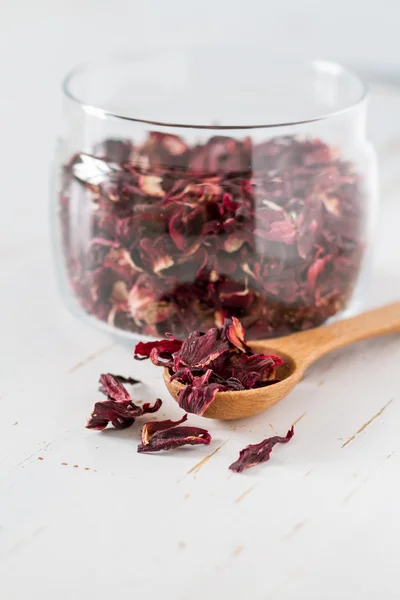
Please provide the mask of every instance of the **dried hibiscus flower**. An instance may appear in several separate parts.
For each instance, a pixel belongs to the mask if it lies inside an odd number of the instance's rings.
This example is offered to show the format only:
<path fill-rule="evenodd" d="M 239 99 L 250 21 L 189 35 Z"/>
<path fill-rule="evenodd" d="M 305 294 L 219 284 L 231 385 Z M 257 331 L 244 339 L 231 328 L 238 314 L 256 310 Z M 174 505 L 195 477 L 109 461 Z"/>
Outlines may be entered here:
<path fill-rule="evenodd" d="M 121 376 L 115 376 L 111 374 L 102 374 L 100 377 L 100 390 L 108 399 L 95 403 L 92 413 L 86 425 L 87 429 L 104 430 L 110 422 L 116 429 L 124 429 L 131 426 L 137 417 L 158 411 L 163 401 L 157 399 L 153 406 L 148 403 L 138 406 L 134 404 L 130 395 L 126 389 L 122 384 L 122 381 L 129 383 L 137 383 L 137 381 L 131 378 L 125 378 Z"/>
<path fill-rule="evenodd" d="M 239 459 L 230 465 L 229 469 L 238 473 L 242 472 L 245 469 L 267 461 L 270 459 L 271 452 L 275 445 L 279 443 L 282 444 L 289 442 L 292 438 L 294 434 L 294 428 L 292 427 L 287 433 L 285 437 L 275 436 L 264 440 L 258 444 L 249 445 L 239 452 Z"/>
<path fill-rule="evenodd" d="M 182 341 L 178 340 L 166 333 L 167 337 L 169 335 L 168 339 L 152 342 L 140 342 L 135 346 L 134 358 L 137 360 L 143 360 L 147 358 L 151 358 L 152 362 L 156 364 L 166 364 L 171 360 L 174 353 L 179 351 L 182 345 Z M 160 361 L 164 359 L 165 363 Z"/>
<path fill-rule="evenodd" d="M 180 420 L 176 421 L 167 420 L 147 423 L 142 427 L 141 442 L 137 449 L 139 453 L 152 452 L 163 450 L 170 450 L 185 445 L 190 445 L 209 444 L 211 440 L 211 436 L 207 430 L 191 426 L 178 426 L 188 419 L 186 414 Z"/>
<path fill-rule="evenodd" d="M 135 358 L 140 359 L 149 357 L 155 365 L 168 367 L 172 380 L 177 380 L 186 386 L 178 394 L 178 401 L 181 408 L 187 412 L 203 415 L 214 399 L 218 391 L 245 390 L 278 382 L 275 368 L 283 364 L 283 360 L 278 356 L 258 354 L 252 351 L 244 340 L 245 332 L 243 326 L 236 317 L 226 318 L 221 327 L 213 328 L 205 333 L 194 330 L 184 342 L 175 339 L 171 336 L 166 340 L 144 344 L 140 342 L 135 349 Z"/>
<path fill-rule="evenodd" d="M 177 337 L 187 337 L 190 332 L 219 326 L 227 315 L 240 317 L 251 339 L 283 335 L 319 325 L 346 307 L 356 284 L 364 253 L 364 224 L 365 186 L 353 163 L 345 159 L 337 150 L 318 139 L 302 139 L 291 136 L 273 138 L 261 143 L 217 135 L 200 144 L 191 146 L 178 136 L 152 131 L 140 145 L 128 140 L 109 139 L 96 146 L 91 154 L 82 152 L 72 156 L 64 168 L 59 198 L 61 234 L 67 273 L 73 293 L 85 311 L 114 327 L 156 338 L 170 332 Z M 240 333 L 233 329 L 230 341 L 240 345 Z"/>

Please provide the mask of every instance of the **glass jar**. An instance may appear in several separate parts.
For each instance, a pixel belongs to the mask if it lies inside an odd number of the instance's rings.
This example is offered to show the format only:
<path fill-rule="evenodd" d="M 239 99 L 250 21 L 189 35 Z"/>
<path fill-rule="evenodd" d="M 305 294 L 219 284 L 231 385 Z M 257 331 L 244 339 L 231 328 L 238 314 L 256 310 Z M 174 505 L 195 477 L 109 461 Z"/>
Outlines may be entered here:
<path fill-rule="evenodd" d="M 132 337 L 160 337 L 169 332 L 178 337 L 223 323 L 224 316 L 238 316 L 251 339 L 279 336 L 321 325 L 330 318 L 358 310 L 365 289 L 377 199 L 376 156 L 366 137 L 367 94 L 364 85 L 353 73 L 330 61 L 268 63 L 262 53 L 239 50 L 202 51 L 156 53 L 77 68 L 64 81 L 64 130 L 58 144 L 53 226 L 62 294 L 74 313 L 113 332 Z"/>

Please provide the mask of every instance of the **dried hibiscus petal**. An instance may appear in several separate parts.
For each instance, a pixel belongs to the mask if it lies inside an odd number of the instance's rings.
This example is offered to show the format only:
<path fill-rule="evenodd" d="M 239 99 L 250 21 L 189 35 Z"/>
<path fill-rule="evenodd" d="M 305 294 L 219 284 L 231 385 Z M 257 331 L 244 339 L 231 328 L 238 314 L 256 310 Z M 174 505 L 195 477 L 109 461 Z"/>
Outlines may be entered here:
<path fill-rule="evenodd" d="M 239 349 L 243 352 L 247 352 L 251 351 L 250 347 L 245 343 L 244 339 L 245 331 L 243 326 L 237 318 L 232 317 L 232 322 L 227 324 L 227 330 L 226 334 L 230 342 Z"/>
<path fill-rule="evenodd" d="M 249 445 L 240 451 L 238 460 L 230 465 L 230 470 L 240 473 L 245 469 L 267 461 L 269 460 L 271 452 L 275 445 L 279 443 L 282 444 L 289 442 L 292 438 L 294 434 L 294 428 L 292 427 L 287 433 L 285 437 L 275 436 L 264 440 L 258 444 Z"/>
<path fill-rule="evenodd" d="M 148 403 L 138 406 L 134 404 L 130 395 L 122 384 L 122 381 L 133 383 L 137 383 L 137 381 L 131 378 L 124 378 L 120 376 L 115 376 L 111 374 L 102 374 L 100 377 L 100 391 L 107 396 L 107 400 L 96 402 L 91 415 L 86 425 L 87 429 L 104 430 L 110 422 L 116 429 L 124 429 L 131 426 L 134 422 L 136 418 L 148 413 L 154 413 L 161 407 L 162 401 L 158 398 L 153 406 Z"/>
<path fill-rule="evenodd" d="M 228 351 L 230 346 L 228 338 L 223 335 L 220 328 L 212 328 L 206 334 L 196 331 L 190 334 L 187 340 L 183 343 L 181 348 L 175 356 L 175 369 L 182 365 L 186 365 L 195 368 L 197 367 L 204 368 L 212 361 L 216 359 L 222 354 Z"/>
<path fill-rule="evenodd" d="M 142 429 L 141 442 L 138 446 L 138 453 L 153 452 L 164 450 L 170 450 L 185 445 L 190 445 L 209 444 L 211 440 L 211 436 L 207 430 L 191 426 L 178 426 L 188 418 L 186 414 L 180 420 L 176 421 L 167 420 L 163 421 L 146 423 Z"/>
<path fill-rule="evenodd" d="M 202 415 L 214 400 L 217 392 L 229 389 L 228 386 L 221 383 L 211 383 L 210 381 L 213 371 L 210 369 L 202 376 L 193 379 L 193 383 L 187 385 L 179 392 L 178 399 L 179 406 L 184 410 L 191 413 Z"/>
<path fill-rule="evenodd" d="M 134 357 L 137 360 L 143 360 L 150 357 L 152 352 L 156 351 L 157 358 L 161 358 L 171 360 L 173 354 L 179 351 L 183 342 L 170 336 L 168 339 L 152 342 L 140 342 L 135 346 Z"/>
<path fill-rule="evenodd" d="M 142 445 L 147 445 L 151 440 L 151 439 L 156 432 L 168 429 L 170 429 L 179 425 L 187 420 L 187 414 L 185 414 L 180 420 L 176 421 L 169 420 L 157 421 L 150 422 L 143 425 L 141 435 L 141 441 Z"/>
<path fill-rule="evenodd" d="M 127 403 L 131 402 L 131 396 L 123 385 L 120 379 L 111 374 L 102 374 L 99 381 L 100 385 L 99 391 L 106 395 L 110 399 L 120 404 Z"/>

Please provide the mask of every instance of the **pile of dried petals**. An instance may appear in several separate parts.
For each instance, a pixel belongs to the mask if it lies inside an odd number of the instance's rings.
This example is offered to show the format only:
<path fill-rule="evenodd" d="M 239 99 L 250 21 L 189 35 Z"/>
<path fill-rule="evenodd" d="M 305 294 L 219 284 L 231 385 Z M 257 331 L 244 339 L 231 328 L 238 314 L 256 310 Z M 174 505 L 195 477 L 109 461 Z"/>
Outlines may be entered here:
<path fill-rule="evenodd" d="M 207 333 L 194 330 L 184 342 L 173 338 L 170 334 L 165 340 L 144 343 L 140 342 L 136 345 L 134 357 L 139 361 L 149 357 L 155 365 L 167 367 L 171 375 L 171 380 L 177 380 L 186 386 L 179 392 L 178 401 L 181 408 L 187 412 L 202 415 L 214 400 L 218 391 L 243 390 L 270 385 L 279 381 L 276 377 L 276 368 L 284 363 L 280 357 L 254 353 L 244 340 L 245 331 L 239 320 L 234 317 L 226 319 L 222 327 L 210 329 Z"/>
<path fill-rule="evenodd" d="M 210 329 L 206 334 L 198 331 L 192 332 L 186 341 L 179 341 L 169 334 L 165 340 L 145 343 L 138 343 L 135 349 L 135 358 L 141 360 L 149 357 L 154 364 L 170 368 L 171 378 L 177 379 L 186 385 L 178 398 L 180 406 L 188 412 L 202 415 L 214 399 L 218 390 L 243 390 L 258 386 L 264 386 L 276 382 L 275 368 L 284 362 L 279 357 L 254 353 L 244 340 L 244 330 L 238 319 L 226 319 L 222 327 Z M 126 378 L 118 375 L 104 374 L 100 376 L 100 390 L 107 399 L 96 403 L 86 426 L 90 429 L 104 430 L 110 422 L 116 429 L 123 429 L 132 425 L 137 417 L 158 411 L 162 403 L 158 398 L 153 405 L 146 403 L 141 406 L 136 406 L 123 383 L 133 385 L 140 382 L 132 378 Z M 167 420 L 147 422 L 142 426 L 141 441 L 137 449 L 139 453 L 143 453 L 174 449 L 184 445 L 209 445 L 212 438 L 207 430 L 192 426 L 180 426 L 187 420 L 187 414 L 177 421 Z M 285 437 L 275 436 L 264 440 L 258 444 L 250 445 L 241 450 L 239 457 L 229 468 L 239 473 L 245 469 L 269 460 L 272 449 L 278 443 L 283 444 L 289 442 L 294 434 L 293 426 Z"/>
<path fill-rule="evenodd" d="M 158 398 L 153 406 L 147 403 L 140 406 L 135 405 L 130 395 L 122 383 L 136 384 L 140 382 L 131 378 L 127 378 L 110 374 L 101 374 L 100 379 L 100 391 L 106 395 L 107 399 L 96 403 L 86 426 L 89 429 L 104 430 L 110 422 L 116 429 L 124 429 L 131 426 L 137 417 L 156 412 L 161 408 L 162 401 Z M 175 422 L 170 420 L 152 422 L 144 424 L 142 431 L 141 443 L 138 447 L 138 452 L 152 452 L 162 450 L 167 450 L 185 445 L 209 444 L 211 440 L 210 434 L 205 430 L 198 427 L 189 426 L 179 427 L 182 422 L 186 421 L 188 415 L 184 415 L 180 420 Z"/>
<path fill-rule="evenodd" d="M 355 164 L 342 156 L 338 150 L 317 139 L 300 139 L 290 136 L 269 139 L 260 143 L 223 136 L 214 136 L 200 144 L 191 146 L 183 138 L 154 131 L 140 144 L 127 140 L 106 140 L 88 153 L 77 153 L 65 164 L 59 197 L 61 234 L 67 274 L 72 290 L 83 310 L 114 327 L 155 337 L 171 332 L 175 337 L 185 336 L 195 329 L 204 330 L 221 324 L 226 316 L 240 317 L 251 339 L 283 335 L 319 325 L 346 306 L 356 284 L 364 251 L 363 229 L 366 200 L 363 182 Z"/>

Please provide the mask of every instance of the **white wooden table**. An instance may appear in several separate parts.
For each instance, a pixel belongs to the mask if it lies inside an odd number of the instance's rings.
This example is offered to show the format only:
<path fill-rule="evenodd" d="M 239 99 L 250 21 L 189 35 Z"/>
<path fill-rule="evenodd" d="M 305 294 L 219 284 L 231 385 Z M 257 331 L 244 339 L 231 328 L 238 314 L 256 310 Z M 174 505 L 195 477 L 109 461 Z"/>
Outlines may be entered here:
<path fill-rule="evenodd" d="M 82 427 L 98 395 L 97 383 L 100 372 L 116 372 L 141 378 L 147 385 L 139 391 L 142 399 L 163 398 L 161 417 L 175 418 L 182 413 L 164 391 L 160 371 L 147 362 L 134 362 L 131 349 L 76 321 L 61 305 L 54 285 L 49 244 L 41 211 L 21 214 L 17 201 L 8 216 L 15 227 L 3 232 L 0 240 L 2 281 L 0 323 L 0 600 L 59 600 L 160 598 L 164 600 L 198 600 L 223 598 L 261 600 L 399 599 L 398 563 L 400 550 L 399 470 L 400 466 L 400 340 L 398 336 L 367 342 L 320 360 L 288 398 L 261 416 L 230 424 L 206 421 L 214 437 L 210 447 L 184 448 L 168 454 L 138 455 L 136 449 L 141 421 L 126 431 L 91 432 Z M 382 207 L 372 284 L 366 305 L 373 306 L 400 298 L 400 111 L 400 93 L 376 88 L 371 101 L 371 136 L 377 143 L 382 169 Z M 276 448 L 269 463 L 237 475 L 227 469 L 242 447 L 276 433 L 283 434 L 296 421 L 294 441 Z M 189 423 L 204 425 L 202 418 L 190 417 Z M 18 181 L 19 190 L 30 184 Z"/>

